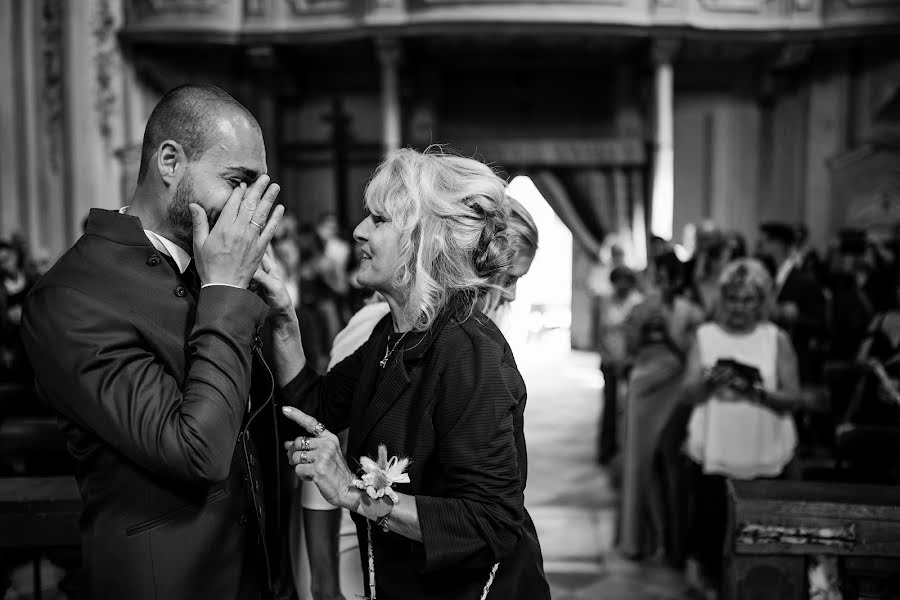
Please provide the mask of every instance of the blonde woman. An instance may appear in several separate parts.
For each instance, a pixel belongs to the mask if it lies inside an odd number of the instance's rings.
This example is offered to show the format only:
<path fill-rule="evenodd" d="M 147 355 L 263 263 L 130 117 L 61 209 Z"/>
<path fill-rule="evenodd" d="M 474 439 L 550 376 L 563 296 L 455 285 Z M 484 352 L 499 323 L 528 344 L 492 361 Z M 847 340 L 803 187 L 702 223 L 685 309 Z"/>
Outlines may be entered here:
<path fill-rule="evenodd" d="M 287 447 L 298 475 L 312 481 L 328 503 L 349 509 L 357 526 L 368 597 L 376 590 L 384 598 L 482 598 L 549 599 L 537 534 L 523 503 L 527 461 L 522 422 L 527 392 L 510 350 L 499 330 L 476 306 L 486 292 L 500 289 L 495 280 L 510 268 L 513 248 L 506 225 L 509 210 L 503 183 L 488 167 L 474 160 L 439 154 L 401 150 L 390 153 L 366 188 L 366 206 L 370 213 L 353 234 L 364 255 L 357 281 L 383 295 L 390 308 L 364 345 L 322 377 L 305 365 L 293 310 L 279 282 L 264 272 L 257 276 L 267 291 L 274 321 L 276 376 L 286 403 L 285 414 L 307 432 Z M 385 495 L 374 500 L 353 485 L 354 472 L 363 457 L 375 457 L 384 444 L 388 456 L 409 457 L 409 483 L 396 484 L 396 501 Z M 332 432 L 350 426 L 346 461 Z"/>
<path fill-rule="evenodd" d="M 772 280 L 762 263 L 753 259 L 739 259 L 726 266 L 719 277 L 716 320 L 699 326 L 693 347 L 688 356 L 684 381 L 686 400 L 695 404 L 688 423 L 685 450 L 693 465 L 693 488 L 696 495 L 696 522 L 693 530 L 694 552 L 710 583 L 715 584 L 720 580 L 726 516 L 725 482 L 727 478 L 747 479 L 780 477 L 793 457 L 798 438 L 791 412 L 801 403 L 797 358 L 787 334 L 767 319 L 772 299 Z"/>

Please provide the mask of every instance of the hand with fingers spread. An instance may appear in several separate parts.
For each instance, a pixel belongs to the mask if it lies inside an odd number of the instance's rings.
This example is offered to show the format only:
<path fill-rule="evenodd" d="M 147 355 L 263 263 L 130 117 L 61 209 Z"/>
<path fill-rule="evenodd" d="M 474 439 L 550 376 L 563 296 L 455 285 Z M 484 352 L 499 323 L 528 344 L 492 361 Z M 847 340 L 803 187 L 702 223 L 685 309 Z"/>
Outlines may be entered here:
<path fill-rule="evenodd" d="M 261 175 L 248 189 L 244 183 L 235 188 L 211 230 L 206 213 L 198 204 L 189 204 L 193 222 L 194 259 L 202 283 L 225 284 L 243 288 L 248 286 L 275 232 L 284 210 L 280 205 L 271 210 L 281 188 L 276 184 L 269 185 L 271 179 L 266 175 Z"/>
<path fill-rule="evenodd" d="M 308 431 L 310 435 L 299 437 L 284 444 L 290 464 L 294 466 L 297 476 L 315 483 L 325 500 L 334 506 L 356 510 L 360 501 L 360 494 L 352 484 L 354 477 L 346 463 L 337 437 L 314 418 L 295 408 L 285 406 L 282 410 L 287 417 Z"/>

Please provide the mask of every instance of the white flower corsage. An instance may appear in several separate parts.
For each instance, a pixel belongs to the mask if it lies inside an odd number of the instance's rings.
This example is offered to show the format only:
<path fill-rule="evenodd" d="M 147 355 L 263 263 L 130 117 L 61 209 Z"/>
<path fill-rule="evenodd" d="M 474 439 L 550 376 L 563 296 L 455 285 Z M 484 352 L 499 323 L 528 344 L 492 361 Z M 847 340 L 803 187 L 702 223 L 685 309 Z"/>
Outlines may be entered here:
<path fill-rule="evenodd" d="M 386 445 L 382 444 L 378 446 L 377 462 L 368 457 L 361 457 L 360 463 L 364 473 L 361 477 L 354 480 L 353 484 L 358 488 L 365 491 L 370 498 L 377 499 L 386 495 L 394 502 L 398 502 L 398 498 L 391 486 L 396 483 L 410 483 L 410 476 L 405 472 L 409 462 L 408 458 L 399 458 L 395 456 L 388 459 Z"/>

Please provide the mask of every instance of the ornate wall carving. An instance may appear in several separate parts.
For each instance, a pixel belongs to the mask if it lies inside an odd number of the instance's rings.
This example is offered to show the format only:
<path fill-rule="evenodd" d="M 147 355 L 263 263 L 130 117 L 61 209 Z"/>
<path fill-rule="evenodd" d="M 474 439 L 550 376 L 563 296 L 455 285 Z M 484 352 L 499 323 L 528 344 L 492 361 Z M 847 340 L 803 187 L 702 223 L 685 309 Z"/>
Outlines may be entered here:
<path fill-rule="evenodd" d="M 769 31 L 787 39 L 799 31 L 839 29 L 848 25 L 860 26 L 893 24 L 900 28 L 900 4 L 895 0 L 431 0 L 123 0 L 128 16 L 125 31 L 156 35 L 193 29 L 231 34 L 245 30 L 255 35 L 270 33 L 282 35 L 292 32 L 304 35 L 317 30 L 329 31 L 367 27 L 376 29 L 386 14 L 392 18 L 383 24 L 392 25 L 402 22 L 412 30 L 419 24 L 432 28 L 443 20 L 456 25 L 469 21 L 482 23 L 487 15 L 492 21 L 552 26 L 575 23 L 648 27 L 686 25 L 700 29 L 732 29 L 748 31 Z"/>
<path fill-rule="evenodd" d="M 259 0 L 122 0 L 125 16 L 126 30 L 131 27 L 149 33 L 191 30 L 219 30 L 228 31 L 240 26 L 244 12 L 245 2 L 249 2 L 248 6 L 259 2 Z"/>
<path fill-rule="evenodd" d="M 62 168 L 64 149 L 64 119 L 65 109 L 64 86 L 64 34 L 63 27 L 66 3 L 61 0 L 44 0 L 41 6 L 40 23 L 41 73 L 42 77 L 41 94 L 43 109 L 43 122 L 47 145 L 47 152 L 50 166 L 55 174 Z"/>
<path fill-rule="evenodd" d="M 344 11 L 350 8 L 349 0 L 287 0 L 288 4 L 295 14 L 303 14 L 327 12 L 327 13 Z"/>
<path fill-rule="evenodd" d="M 763 12 L 767 5 L 772 0 L 701 0 L 701 3 L 706 10 L 718 12 L 750 12 L 754 13 Z"/>
<path fill-rule="evenodd" d="M 216 9 L 218 5 L 222 4 L 221 0 L 146 0 L 151 10 L 156 13 L 173 12 L 210 12 Z"/>
<path fill-rule="evenodd" d="M 111 147 L 114 130 L 113 121 L 117 114 L 117 104 L 119 100 L 115 87 L 116 74 L 121 68 L 120 57 L 116 35 L 119 24 L 109 0 L 98 0 L 93 18 L 92 31 L 95 46 L 94 65 L 94 107 L 97 113 L 100 134 L 108 151 Z"/>

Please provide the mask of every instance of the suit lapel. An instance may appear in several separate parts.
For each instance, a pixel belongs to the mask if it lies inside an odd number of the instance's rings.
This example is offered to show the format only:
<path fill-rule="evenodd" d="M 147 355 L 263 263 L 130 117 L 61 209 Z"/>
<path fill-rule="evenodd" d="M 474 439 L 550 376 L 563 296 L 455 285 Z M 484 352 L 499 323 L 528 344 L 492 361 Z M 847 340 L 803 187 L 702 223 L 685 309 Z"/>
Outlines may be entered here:
<path fill-rule="evenodd" d="M 410 380 L 401 355 L 386 366 L 384 375 L 380 384 L 375 390 L 374 395 L 362 413 L 356 438 L 358 451 L 362 447 L 372 429 L 409 386 Z"/>
<path fill-rule="evenodd" d="M 378 360 L 380 351 L 384 349 L 391 329 L 390 318 L 386 317 L 376 329 L 377 338 L 360 378 L 351 418 L 350 437 L 348 445 L 349 455 L 358 456 L 372 430 L 384 415 L 406 390 L 410 383 L 410 377 L 406 362 L 421 360 L 433 342 L 436 336 L 443 328 L 454 313 L 452 306 L 439 314 L 429 330 L 409 336 L 397 353 L 398 355 L 388 362 L 380 384 L 376 384 L 380 369 Z"/>
<path fill-rule="evenodd" d="M 775 295 L 776 301 L 783 301 L 792 297 L 793 291 L 793 287 L 795 284 L 795 267 L 791 267 L 787 275 L 781 285 L 777 287 Z"/>

